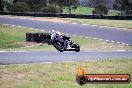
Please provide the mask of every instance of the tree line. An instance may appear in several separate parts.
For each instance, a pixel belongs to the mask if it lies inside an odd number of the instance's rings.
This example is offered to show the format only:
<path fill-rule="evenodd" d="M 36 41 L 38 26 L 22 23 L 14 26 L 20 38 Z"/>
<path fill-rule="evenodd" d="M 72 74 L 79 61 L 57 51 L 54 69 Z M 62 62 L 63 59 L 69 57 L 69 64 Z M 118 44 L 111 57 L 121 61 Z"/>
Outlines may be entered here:
<path fill-rule="evenodd" d="M 79 5 L 79 1 L 77 0 L 0 0 L 0 11 L 19 12 L 38 12 L 53 13 L 63 13 L 63 9 L 68 8 L 69 13 L 71 13 L 71 10 L 75 10 Z"/>
<path fill-rule="evenodd" d="M 98 13 L 107 14 L 109 9 L 120 11 L 121 11 L 121 15 L 124 15 L 122 14 L 127 15 L 132 14 L 132 0 L 81 0 L 81 4 L 86 7 L 91 7 L 96 9 L 92 11 L 94 12 L 92 13 Z"/>
<path fill-rule="evenodd" d="M 80 4 L 80 0 L 0 0 L 0 11 L 15 12 L 37 12 L 54 13 L 63 13 L 64 9 L 68 9 L 69 14 L 71 14 L 72 10 L 74 11 Z M 95 9 L 91 12 L 94 14 L 106 14 L 107 16 L 109 8 L 108 5 L 108 1 L 110 0 L 85 0 L 85 2 L 88 1 L 88 6 L 93 8 Z M 113 3 L 114 1 L 113 8 L 114 10 L 118 10 L 122 12 L 126 11 L 126 14 L 129 13 L 132 4 L 132 0 L 114 0 Z"/>

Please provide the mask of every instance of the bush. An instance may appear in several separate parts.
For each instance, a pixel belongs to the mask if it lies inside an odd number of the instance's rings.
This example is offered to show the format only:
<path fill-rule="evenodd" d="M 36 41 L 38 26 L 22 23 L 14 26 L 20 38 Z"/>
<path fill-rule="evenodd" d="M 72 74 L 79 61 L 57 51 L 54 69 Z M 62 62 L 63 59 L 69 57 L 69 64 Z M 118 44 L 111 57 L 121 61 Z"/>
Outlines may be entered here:
<path fill-rule="evenodd" d="M 31 12 L 39 12 L 41 8 L 40 5 L 37 5 L 35 4 L 31 6 Z"/>
<path fill-rule="evenodd" d="M 49 5 L 47 6 L 43 6 L 41 9 L 42 12 L 49 13 L 60 13 L 60 8 L 58 6 L 54 5 Z"/>
<path fill-rule="evenodd" d="M 29 6 L 31 7 L 31 12 L 41 12 L 41 8 L 47 5 L 45 3 L 35 4 L 37 3 L 33 3 Z"/>
<path fill-rule="evenodd" d="M 15 3 L 11 6 L 10 11 L 17 12 L 29 12 L 30 11 L 30 7 L 27 3 L 23 2 L 17 2 Z"/>
<path fill-rule="evenodd" d="M 100 3 L 102 4 L 97 5 L 93 11 L 91 12 L 94 14 L 103 14 L 107 15 L 108 13 L 108 9 L 104 3 Z"/>

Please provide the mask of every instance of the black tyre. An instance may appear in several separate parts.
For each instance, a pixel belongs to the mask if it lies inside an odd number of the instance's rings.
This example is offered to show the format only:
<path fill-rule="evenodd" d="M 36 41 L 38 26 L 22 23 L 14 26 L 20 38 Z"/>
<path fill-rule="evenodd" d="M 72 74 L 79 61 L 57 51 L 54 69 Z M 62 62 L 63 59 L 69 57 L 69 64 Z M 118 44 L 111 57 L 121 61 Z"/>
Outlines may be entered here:
<path fill-rule="evenodd" d="M 58 51 L 63 52 L 64 51 L 64 47 L 62 42 L 56 41 L 58 42 L 54 42 L 54 46 Z"/>
<path fill-rule="evenodd" d="M 80 46 L 77 44 L 75 44 L 75 51 L 78 52 L 80 51 Z"/>

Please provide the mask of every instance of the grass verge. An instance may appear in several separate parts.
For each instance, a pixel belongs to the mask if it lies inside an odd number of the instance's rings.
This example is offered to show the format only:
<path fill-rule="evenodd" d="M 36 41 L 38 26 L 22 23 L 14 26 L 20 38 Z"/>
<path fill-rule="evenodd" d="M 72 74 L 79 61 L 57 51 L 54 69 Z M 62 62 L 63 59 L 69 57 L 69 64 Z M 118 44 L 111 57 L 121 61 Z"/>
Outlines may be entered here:
<path fill-rule="evenodd" d="M 29 47 L 25 47 L 25 36 L 26 32 L 42 32 L 40 31 L 36 31 L 31 29 L 25 28 L 14 27 L 8 26 L 0 25 L 0 50 L 4 50 L 2 49 L 7 50 L 55 50 L 55 49 L 52 45 L 42 44 L 36 44 L 38 45 L 35 44 L 37 46 Z M 78 37 L 72 36 L 72 40 L 76 42 L 81 46 L 81 50 L 117 50 L 119 49 L 132 50 L 132 46 L 127 46 L 119 44 L 114 43 L 110 43 L 103 41 L 97 40 L 91 39 L 93 38 L 88 38 Z M 34 45 L 34 43 L 32 44 Z"/>
<path fill-rule="evenodd" d="M 93 12 L 94 8 L 86 7 L 79 7 L 74 11 L 73 9 L 71 13 L 74 14 L 79 14 L 88 15 L 92 15 L 92 10 Z M 119 11 L 111 10 L 109 10 L 107 15 L 112 16 L 118 15 Z M 69 8 L 63 10 L 64 13 L 68 13 L 68 9 Z"/>
<path fill-rule="evenodd" d="M 62 19 L 69 22 L 73 22 L 83 24 L 95 25 L 102 26 L 115 27 L 119 28 L 123 28 L 132 29 L 132 21 L 130 20 L 113 20 L 99 19 L 78 19 L 74 18 L 76 19 L 72 18 L 64 18 Z"/>
<path fill-rule="evenodd" d="M 31 64 L 13 65 L 0 65 L 0 88 L 83 88 L 81 87 L 86 88 L 130 88 L 132 87 L 132 83 L 128 84 L 87 84 L 83 86 L 80 86 L 76 83 L 75 78 L 76 80 L 77 69 L 81 64 L 86 70 L 88 74 L 128 74 L 132 75 L 132 60 L 130 59 L 118 59 L 116 60 L 100 60 L 96 61 L 80 62 L 75 62 L 67 63 L 69 62 L 62 63 L 58 63 L 40 64 Z"/>
<path fill-rule="evenodd" d="M 34 32 L 32 33 L 36 32 L 40 32 L 42 31 L 38 31 L 26 28 L 12 27 L 10 26 L 0 25 L 0 49 L 21 49 L 19 48 L 23 47 L 22 50 L 26 44 L 25 40 L 26 42 L 26 35 L 25 37 L 26 33 L 27 32 Z M 44 45 L 46 46 L 42 48 L 47 49 L 49 49 L 49 47 L 46 47 L 49 45 Z M 34 42 L 33 44 L 35 44 Z M 30 44 L 31 46 L 31 43 Z"/>

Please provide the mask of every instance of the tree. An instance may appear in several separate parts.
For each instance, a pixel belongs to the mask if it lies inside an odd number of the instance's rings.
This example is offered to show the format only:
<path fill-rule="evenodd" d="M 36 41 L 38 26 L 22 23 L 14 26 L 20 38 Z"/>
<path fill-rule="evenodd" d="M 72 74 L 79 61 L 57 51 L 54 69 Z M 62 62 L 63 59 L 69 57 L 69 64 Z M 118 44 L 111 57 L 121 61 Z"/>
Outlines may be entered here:
<path fill-rule="evenodd" d="M 95 7 L 100 4 L 103 3 L 106 5 L 107 4 L 107 0 L 89 0 L 89 6 L 91 7 Z"/>
<path fill-rule="evenodd" d="M 79 0 L 49 0 L 50 3 L 53 3 L 58 5 L 61 9 L 62 10 L 67 7 L 68 9 L 68 11 L 71 15 L 71 11 L 76 9 L 79 5 Z"/>
<path fill-rule="evenodd" d="M 17 12 L 29 12 L 30 11 L 30 7 L 27 3 L 23 2 L 17 2 L 15 3 L 10 7 L 10 11 Z"/>
<path fill-rule="evenodd" d="M 30 5 L 31 4 L 35 4 L 46 3 L 46 0 L 14 0 L 14 3 L 19 2 L 24 2 Z"/>
<path fill-rule="evenodd" d="M 114 9 L 119 10 L 119 11 L 124 10 L 124 5 L 125 5 L 124 1 L 126 0 L 115 0 L 114 5 Z"/>
<path fill-rule="evenodd" d="M 69 13 L 70 15 L 71 13 L 71 11 L 76 9 L 79 5 L 79 1 L 77 0 L 67 0 L 66 6 L 68 7 Z"/>
<path fill-rule="evenodd" d="M 91 12 L 94 14 L 100 14 L 105 15 L 103 14 L 107 15 L 108 14 L 108 10 L 107 6 L 103 3 L 102 3 L 98 5 L 97 5 L 93 11 Z"/>
<path fill-rule="evenodd" d="M 0 0 L 0 11 L 8 11 L 8 8 L 13 4 L 13 0 Z"/>
<path fill-rule="evenodd" d="M 2 6 L 3 0 L 0 0 L 0 11 L 3 11 L 3 4 Z"/>
<path fill-rule="evenodd" d="M 115 0 L 113 7 L 116 11 L 117 10 L 121 11 L 121 15 L 124 15 L 125 12 L 128 13 L 128 9 L 130 9 L 126 7 L 130 4 L 132 4 L 132 1 L 130 0 Z"/>
<path fill-rule="evenodd" d="M 50 13 L 59 13 L 60 11 L 58 6 L 54 5 L 46 5 L 48 6 L 44 6 L 41 8 L 41 12 Z"/>
<path fill-rule="evenodd" d="M 15 0 L 14 3 L 19 2 L 23 2 L 29 5 L 32 12 L 39 12 L 42 7 L 46 5 L 46 1 L 48 0 Z"/>

